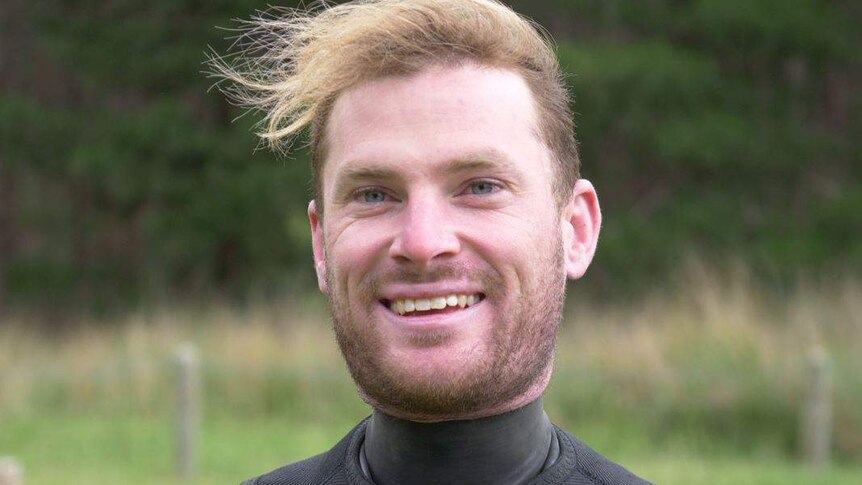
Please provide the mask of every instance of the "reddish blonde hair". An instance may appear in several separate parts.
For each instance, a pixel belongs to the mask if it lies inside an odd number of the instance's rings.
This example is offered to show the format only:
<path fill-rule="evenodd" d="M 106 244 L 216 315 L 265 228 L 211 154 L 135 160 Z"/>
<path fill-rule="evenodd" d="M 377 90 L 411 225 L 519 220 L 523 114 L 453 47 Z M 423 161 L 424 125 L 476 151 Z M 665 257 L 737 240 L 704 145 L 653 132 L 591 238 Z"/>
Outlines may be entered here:
<path fill-rule="evenodd" d="M 238 50 L 224 57 L 214 55 L 209 58 L 213 75 L 229 82 L 218 86 L 235 104 L 263 111 L 260 136 L 276 151 L 286 151 L 293 139 L 308 126 L 310 130 L 316 198 L 321 196 L 321 171 L 326 155 L 325 127 L 334 101 L 344 91 L 377 78 L 415 73 L 431 65 L 469 62 L 513 70 L 523 76 L 533 94 L 538 116 L 538 134 L 555 158 L 555 195 L 559 203 L 566 202 L 579 175 L 579 159 L 568 95 L 550 37 L 539 27 L 496 0 L 359 0 L 331 7 L 322 2 L 307 10 L 273 8 L 246 22 L 246 27 L 235 44 Z"/>

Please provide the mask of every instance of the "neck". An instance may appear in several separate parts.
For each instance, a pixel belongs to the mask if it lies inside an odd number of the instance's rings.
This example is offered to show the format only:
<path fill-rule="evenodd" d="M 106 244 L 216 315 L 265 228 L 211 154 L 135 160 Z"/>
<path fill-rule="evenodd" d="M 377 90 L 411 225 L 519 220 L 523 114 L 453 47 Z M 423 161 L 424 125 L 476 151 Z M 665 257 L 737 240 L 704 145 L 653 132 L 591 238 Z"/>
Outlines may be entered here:
<path fill-rule="evenodd" d="M 542 407 L 542 399 L 538 398 L 525 406 L 503 414 L 479 419 L 428 423 L 420 423 L 392 417 L 375 410 L 366 429 L 364 452 L 370 474 L 374 482 L 381 485 L 403 483 L 419 484 L 432 483 L 498 483 L 517 484 L 526 483 L 541 472 L 548 458 L 553 439 L 553 428 Z"/>

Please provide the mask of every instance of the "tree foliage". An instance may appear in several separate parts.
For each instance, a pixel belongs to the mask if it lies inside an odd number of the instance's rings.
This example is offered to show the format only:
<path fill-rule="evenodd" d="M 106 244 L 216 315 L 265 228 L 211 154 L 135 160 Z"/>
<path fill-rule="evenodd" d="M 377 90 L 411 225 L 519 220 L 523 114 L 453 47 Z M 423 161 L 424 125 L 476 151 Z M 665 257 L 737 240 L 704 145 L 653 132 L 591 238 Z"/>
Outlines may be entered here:
<path fill-rule="evenodd" d="M 300 147 L 285 161 L 255 147 L 254 115 L 243 116 L 212 90 L 201 65 L 209 45 L 223 53 L 230 42 L 232 18 L 245 18 L 266 4 L 249 0 L 47 1 L 32 7 L 21 0 L 11 0 L 0 9 L 6 19 L 0 42 L 0 157 L 0 284 L 0 291 L 12 304 L 104 306 L 214 292 L 238 296 L 309 279 L 311 265 L 305 214 L 310 178 L 307 150 Z M 776 0 L 656 0 L 639 2 L 550 0 L 512 3 L 553 31 L 573 94 L 584 172 L 599 189 L 606 220 L 593 278 L 602 289 L 633 288 L 673 269 L 684 252 L 693 251 L 718 260 L 744 259 L 769 273 L 783 277 L 799 270 L 862 269 L 862 189 L 859 32 L 862 8 L 852 1 Z"/>

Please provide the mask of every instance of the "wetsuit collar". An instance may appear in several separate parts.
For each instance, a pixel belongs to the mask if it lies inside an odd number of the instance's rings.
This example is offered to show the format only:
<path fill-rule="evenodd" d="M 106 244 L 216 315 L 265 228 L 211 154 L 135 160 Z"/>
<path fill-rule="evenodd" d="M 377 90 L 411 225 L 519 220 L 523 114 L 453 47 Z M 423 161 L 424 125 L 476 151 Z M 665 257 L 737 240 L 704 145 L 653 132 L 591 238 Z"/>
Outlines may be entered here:
<path fill-rule="evenodd" d="M 361 454 L 371 478 L 377 485 L 449 483 L 467 484 L 492 483 L 521 484 L 527 482 L 539 474 L 546 465 L 554 440 L 553 427 L 543 409 L 540 398 L 525 406 L 504 414 L 480 419 L 427 423 L 419 423 L 400 419 L 375 411 L 369 421 Z"/>

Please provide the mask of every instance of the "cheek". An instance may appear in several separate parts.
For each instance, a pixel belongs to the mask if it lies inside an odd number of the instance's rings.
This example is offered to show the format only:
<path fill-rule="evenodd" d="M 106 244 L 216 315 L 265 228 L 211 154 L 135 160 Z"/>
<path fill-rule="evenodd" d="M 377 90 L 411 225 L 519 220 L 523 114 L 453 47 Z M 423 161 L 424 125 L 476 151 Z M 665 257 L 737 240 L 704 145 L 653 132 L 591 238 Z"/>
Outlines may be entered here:
<path fill-rule="evenodd" d="M 478 255 L 498 273 L 503 276 L 506 292 L 531 292 L 541 278 L 543 272 L 555 271 L 547 266 L 558 259 L 554 252 L 558 251 L 561 228 L 556 217 L 548 217 L 546 212 L 539 212 L 537 217 L 524 216 L 477 220 L 465 234 Z"/>
<path fill-rule="evenodd" d="M 357 284 L 357 280 L 361 280 L 386 255 L 390 238 L 386 237 L 387 231 L 379 226 L 363 225 L 356 223 L 337 232 L 337 237 L 327 241 L 328 265 L 332 273 L 342 285 L 349 287 Z"/>
<path fill-rule="evenodd" d="M 469 238 L 472 243 L 484 253 L 504 264 L 508 263 L 514 265 L 523 260 L 532 261 L 558 235 L 554 232 L 560 231 L 560 226 L 555 218 L 547 217 L 546 212 L 523 211 L 519 213 L 503 213 L 497 214 L 492 217 L 474 217 L 467 223 L 463 224 L 465 238 Z"/>
<path fill-rule="evenodd" d="M 469 234 L 465 234 L 465 239 L 473 250 L 483 266 L 488 266 L 500 279 L 493 282 L 501 291 L 500 297 L 505 294 L 519 293 L 533 276 L 534 272 L 535 257 L 540 249 L 537 245 L 542 242 L 535 239 L 535 231 L 530 226 L 510 224 L 506 226 L 496 225 L 492 227 L 485 227 L 478 223 Z"/>

